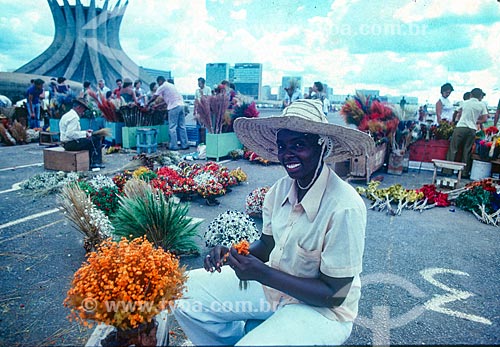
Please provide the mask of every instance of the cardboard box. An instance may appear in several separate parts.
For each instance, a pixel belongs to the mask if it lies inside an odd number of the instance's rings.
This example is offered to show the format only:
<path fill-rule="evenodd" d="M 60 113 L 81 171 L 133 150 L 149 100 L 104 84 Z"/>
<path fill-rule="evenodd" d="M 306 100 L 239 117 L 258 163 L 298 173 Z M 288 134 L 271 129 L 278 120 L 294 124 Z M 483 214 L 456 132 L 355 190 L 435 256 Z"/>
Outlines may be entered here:
<path fill-rule="evenodd" d="M 55 147 L 51 148 L 44 149 L 43 153 L 44 159 L 44 168 L 48 170 L 67 171 L 89 171 L 89 152 L 85 150 L 79 151 L 65 151 L 63 147 Z"/>

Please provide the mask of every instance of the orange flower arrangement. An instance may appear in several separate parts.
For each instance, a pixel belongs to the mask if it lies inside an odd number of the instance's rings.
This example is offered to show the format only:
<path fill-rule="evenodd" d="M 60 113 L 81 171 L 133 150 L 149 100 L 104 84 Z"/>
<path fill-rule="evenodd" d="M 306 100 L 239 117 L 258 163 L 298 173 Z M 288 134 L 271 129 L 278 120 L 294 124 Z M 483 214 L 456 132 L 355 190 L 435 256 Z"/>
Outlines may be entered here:
<path fill-rule="evenodd" d="M 250 254 L 249 247 L 250 247 L 250 243 L 246 240 L 241 240 L 241 241 L 233 245 L 232 247 L 236 249 L 237 253 L 241 255 L 245 255 L 245 256 Z M 246 290 L 248 286 L 248 284 L 246 280 L 240 280 L 239 284 L 239 288 L 240 290 L 244 289 Z"/>
<path fill-rule="evenodd" d="M 64 301 L 64 306 L 72 308 L 68 319 L 82 322 L 84 326 L 93 327 L 89 321 L 101 322 L 115 327 L 120 330 L 135 329 L 139 324 L 149 322 L 162 310 L 168 309 L 171 302 L 181 297 L 187 277 L 185 273 L 185 267 L 179 267 L 179 260 L 171 254 L 160 248 L 156 248 L 144 237 L 129 241 L 124 238 L 118 243 L 107 239 L 101 244 L 96 252 L 90 253 L 87 260 L 75 274 L 70 288 Z"/>
<path fill-rule="evenodd" d="M 238 243 L 233 245 L 233 247 L 237 250 L 238 254 L 244 255 L 248 255 L 250 254 L 249 249 L 250 245 L 248 241 L 247 240 L 243 240 Z"/>

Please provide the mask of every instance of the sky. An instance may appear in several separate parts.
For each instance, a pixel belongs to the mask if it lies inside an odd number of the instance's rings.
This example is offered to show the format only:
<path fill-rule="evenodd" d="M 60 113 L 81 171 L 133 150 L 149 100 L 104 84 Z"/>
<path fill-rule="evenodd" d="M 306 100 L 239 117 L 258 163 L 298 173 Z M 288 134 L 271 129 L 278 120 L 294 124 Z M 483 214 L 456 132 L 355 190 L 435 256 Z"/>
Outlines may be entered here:
<path fill-rule="evenodd" d="M 303 88 L 312 85 L 314 81 L 322 81 L 332 87 L 335 94 L 353 94 L 356 89 L 379 89 L 381 95 L 402 95 L 419 97 L 419 103 L 435 103 L 440 95 L 440 86 L 449 81 L 455 89 L 450 98 L 454 101 L 461 100 L 463 93 L 479 86 L 487 94 L 484 100 L 490 105 L 496 105 L 500 97 L 500 2 L 495 0 L 281 0 L 129 0 L 120 29 L 120 43 L 126 54 L 139 66 L 171 71 L 178 89 L 183 93 L 192 94 L 197 86 L 197 78 L 205 75 L 205 64 L 210 63 L 263 63 L 263 85 L 270 85 L 276 94 L 283 76 L 303 76 Z M 0 0 L 0 71 L 13 71 L 38 56 L 51 44 L 55 29 L 48 3 L 43 0 Z M 80 0 L 85 6 L 90 0 Z M 103 4 L 104 0 L 96 0 L 97 4 Z M 109 0 L 112 5 L 118 0 Z"/>

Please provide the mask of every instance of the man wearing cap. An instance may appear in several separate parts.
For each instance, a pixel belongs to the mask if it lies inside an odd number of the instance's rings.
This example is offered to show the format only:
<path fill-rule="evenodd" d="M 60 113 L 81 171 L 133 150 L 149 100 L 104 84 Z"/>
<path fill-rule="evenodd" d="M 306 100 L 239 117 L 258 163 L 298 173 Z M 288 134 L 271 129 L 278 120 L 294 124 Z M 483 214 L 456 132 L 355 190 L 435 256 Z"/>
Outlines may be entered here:
<path fill-rule="evenodd" d="M 261 238 L 250 245 L 250 255 L 241 255 L 233 248 L 218 246 L 211 250 L 204 260 L 204 269 L 190 271 L 185 298 L 178 300 L 173 314 L 194 345 L 341 345 L 349 337 L 358 309 L 366 220 L 366 206 L 354 188 L 340 178 L 326 163 L 344 160 L 374 150 L 374 143 L 367 133 L 337 125 L 329 124 L 323 112 L 321 100 L 299 99 L 283 110 L 282 116 L 265 118 L 241 118 L 234 121 L 234 129 L 244 146 L 266 159 L 279 162 L 288 174 L 276 182 L 266 194 L 263 209 L 263 229 Z M 247 290 L 238 290 L 239 280 L 249 281 Z M 247 320 L 259 325 L 250 330 Z"/>
<path fill-rule="evenodd" d="M 102 164 L 102 136 L 94 135 L 92 129 L 81 131 L 80 118 L 89 107 L 86 100 L 83 98 L 78 98 L 73 100 L 73 105 L 72 109 L 63 115 L 59 123 L 61 139 L 62 144 L 65 150 L 71 151 L 88 150 L 91 169 L 96 168 L 105 168 Z"/>
<path fill-rule="evenodd" d="M 481 101 L 486 94 L 479 88 L 474 88 L 470 93 L 470 99 L 463 102 L 461 116 L 453 132 L 449 148 L 447 154 L 447 161 L 455 161 L 456 155 L 462 148 L 462 158 L 461 162 L 466 163 L 462 176 L 464 178 L 470 178 L 470 172 L 472 164 L 471 159 L 472 149 L 477 128 L 477 124 L 481 124 L 487 121 L 489 115 L 486 105 Z"/>

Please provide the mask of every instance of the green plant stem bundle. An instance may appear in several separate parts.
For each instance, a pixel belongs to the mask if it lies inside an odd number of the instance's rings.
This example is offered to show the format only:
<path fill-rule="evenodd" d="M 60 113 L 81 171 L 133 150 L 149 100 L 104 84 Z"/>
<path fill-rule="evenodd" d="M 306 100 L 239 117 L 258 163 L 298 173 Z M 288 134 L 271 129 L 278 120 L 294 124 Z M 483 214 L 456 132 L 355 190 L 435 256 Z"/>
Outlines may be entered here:
<path fill-rule="evenodd" d="M 161 247 L 166 250 L 179 254 L 188 253 L 197 253 L 199 249 L 193 237 L 198 236 L 197 229 L 201 222 L 193 222 L 193 218 L 187 216 L 189 209 L 189 205 L 185 204 L 178 204 L 172 199 L 167 198 L 161 191 L 155 190 L 148 185 L 134 182 L 138 180 L 130 180 L 125 186 L 125 196 L 119 198 L 120 209 L 113 216 L 113 223 L 115 227 L 114 234 L 117 238 L 125 237 L 131 240 L 145 235 L 149 241 L 154 243 L 156 247 Z"/>

